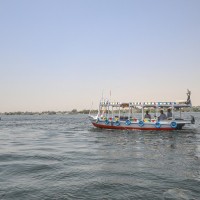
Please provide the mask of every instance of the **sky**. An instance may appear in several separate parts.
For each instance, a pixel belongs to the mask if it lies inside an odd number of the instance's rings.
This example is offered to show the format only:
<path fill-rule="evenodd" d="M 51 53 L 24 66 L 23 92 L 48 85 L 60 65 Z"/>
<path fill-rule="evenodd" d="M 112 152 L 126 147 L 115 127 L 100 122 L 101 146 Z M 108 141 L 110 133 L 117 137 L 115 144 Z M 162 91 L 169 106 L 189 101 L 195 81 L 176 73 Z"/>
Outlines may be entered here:
<path fill-rule="evenodd" d="M 186 92 L 189 88 L 192 92 L 191 98 L 194 106 L 200 105 L 200 0 L 169 0 L 165 1 L 157 0 L 50 0 L 0 0 L 0 112 L 31 111 L 45 111 L 49 110 L 62 111 L 90 109 L 97 109 L 99 101 L 102 95 L 109 98 L 113 101 L 127 102 L 144 101 L 173 101 L 186 99 Z"/>

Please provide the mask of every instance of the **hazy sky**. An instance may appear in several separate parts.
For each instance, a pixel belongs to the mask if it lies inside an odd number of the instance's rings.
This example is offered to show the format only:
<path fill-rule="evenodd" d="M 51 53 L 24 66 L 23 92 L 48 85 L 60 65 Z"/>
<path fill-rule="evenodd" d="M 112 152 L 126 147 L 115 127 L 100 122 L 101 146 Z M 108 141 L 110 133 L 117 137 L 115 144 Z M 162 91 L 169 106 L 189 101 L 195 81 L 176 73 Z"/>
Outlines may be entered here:
<path fill-rule="evenodd" d="M 80 110 L 90 108 L 92 102 L 94 103 L 93 108 L 97 108 L 98 102 L 104 90 L 104 96 L 109 96 L 110 89 L 112 93 L 112 100 L 125 101 L 170 101 L 186 99 L 186 89 L 189 88 L 192 92 L 193 105 L 200 105 L 200 0 L 92 0 L 0 0 L 0 94 L 0 112 L 15 111 L 70 110 L 74 108 Z"/>

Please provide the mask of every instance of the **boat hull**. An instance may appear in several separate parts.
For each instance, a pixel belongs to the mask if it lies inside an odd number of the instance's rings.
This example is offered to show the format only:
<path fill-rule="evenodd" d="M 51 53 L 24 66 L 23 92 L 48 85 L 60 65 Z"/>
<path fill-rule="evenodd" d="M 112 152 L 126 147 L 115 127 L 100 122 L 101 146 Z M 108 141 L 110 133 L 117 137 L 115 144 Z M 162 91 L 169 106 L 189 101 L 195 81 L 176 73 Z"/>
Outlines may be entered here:
<path fill-rule="evenodd" d="M 118 126 L 110 125 L 101 124 L 93 122 L 92 121 L 93 126 L 98 127 L 96 128 L 107 129 L 113 129 L 117 130 L 115 129 L 122 130 L 147 130 L 152 131 L 150 130 L 160 131 L 164 130 L 167 131 L 176 130 L 176 128 L 168 127 L 162 127 L 158 128 L 151 126 L 153 127 L 149 126 L 145 126 L 145 124 L 143 127 L 135 126 L 137 125 L 133 126 L 134 125 L 130 126 L 120 126 L 122 125 Z"/>
<path fill-rule="evenodd" d="M 190 124 L 190 121 L 177 120 L 173 121 L 169 120 L 159 121 L 154 120 L 152 121 L 140 121 L 142 120 L 129 121 L 131 120 L 121 121 L 105 120 L 97 118 L 98 117 L 92 117 L 90 116 L 89 118 L 94 127 L 100 128 L 102 129 L 129 130 L 142 130 L 163 131 L 181 130 L 185 124 Z M 176 126 L 172 127 L 173 123 L 175 123 Z"/>

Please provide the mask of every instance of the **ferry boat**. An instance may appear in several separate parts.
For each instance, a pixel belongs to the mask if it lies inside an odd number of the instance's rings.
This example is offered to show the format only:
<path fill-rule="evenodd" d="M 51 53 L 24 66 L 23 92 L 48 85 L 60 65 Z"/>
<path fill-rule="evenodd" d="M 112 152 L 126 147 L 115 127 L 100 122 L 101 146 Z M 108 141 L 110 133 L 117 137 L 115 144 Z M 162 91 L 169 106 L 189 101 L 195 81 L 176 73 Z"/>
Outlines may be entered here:
<path fill-rule="evenodd" d="M 89 119 L 93 125 L 98 128 L 105 129 L 133 130 L 180 130 L 187 124 L 195 124 L 195 119 L 191 114 L 189 118 L 185 118 L 182 113 L 183 108 L 192 108 L 191 98 L 190 100 L 191 91 L 187 90 L 187 101 L 163 102 L 130 102 L 126 103 L 122 102 L 111 102 L 106 99 L 101 99 L 99 105 L 98 114 L 94 116 L 89 113 Z M 168 111 L 167 116 L 164 112 Z M 140 113 L 137 112 L 140 111 Z"/>

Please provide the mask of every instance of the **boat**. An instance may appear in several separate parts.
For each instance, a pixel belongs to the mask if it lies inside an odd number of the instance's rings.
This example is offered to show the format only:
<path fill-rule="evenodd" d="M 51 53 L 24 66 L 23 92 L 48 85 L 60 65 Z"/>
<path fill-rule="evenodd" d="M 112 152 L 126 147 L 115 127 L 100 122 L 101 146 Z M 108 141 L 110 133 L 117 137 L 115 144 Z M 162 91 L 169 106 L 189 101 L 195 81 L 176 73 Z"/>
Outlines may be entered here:
<path fill-rule="evenodd" d="M 108 129 L 129 130 L 153 130 L 158 131 L 162 130 L 164 131 L 177 130 L 181 130 L 186 124 L 190 125 L 195 123 L 195 119 L 192 115 L 184 117 L 183 113 L 183 109 L 189 109 L 192 107 L 191 98 L 190 100 L 191 91 L 188 90 L 186 94 L 187 94 L 187 100 L 182 101 L 166 102 L 122 102 L 112 102 L 107 99 L 101 99 L 99 104 L 98 115 L 91 115 L 89 112 L 89 119 L 93 125 L 95 127 L 103 129 Z M 165 113 L 167 111 L 171 112 L 168 118 Z M 153 114 L 152 117 L 149 113 Z"/>

